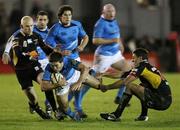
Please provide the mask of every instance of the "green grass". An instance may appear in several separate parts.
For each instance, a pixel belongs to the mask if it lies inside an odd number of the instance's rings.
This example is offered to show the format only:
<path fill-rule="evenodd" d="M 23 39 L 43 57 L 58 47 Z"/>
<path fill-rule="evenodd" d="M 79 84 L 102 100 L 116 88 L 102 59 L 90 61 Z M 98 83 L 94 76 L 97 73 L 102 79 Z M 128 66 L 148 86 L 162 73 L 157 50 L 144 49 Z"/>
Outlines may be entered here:
<path fill-rule="evenodd" d="M 124 111 L 121 122 L 111 122 L 102 120 L 99 116 L 99 112 L 110 112 L 114 110 L 116 106 L 113 102 L 114 98 L 116 94 L 117 90 L 109 91 L 105 93 L 102 93 L 99 91 L 91 89 L 87 94 L 84 99 L 83 106 L 84 109 L 88 115 L 88 117 L 85 121 L 81 122 L 75 122 L 69 119 L 59 122 L 55 119 L 47 121 L 45 121 L 39 118 L 38 115 L 29 113 L 28 108 L 27 100 L 22 92 L 18 83 L 16 79 L 15 75 L 0 75 L 0 130 L 112 130 L 110 129 L 118 130 L 116 129 L 125 130 L 173 130 L 180 130 L 180 97 L 179 99 L 180 91 L 180 74 L 165 74 L 170 83 L 172 91 L 173 97 L 173 103 L 169 109 L 161 112 L 153 110 L 149 110 L 149 122 L 135 122 L 134 119 L 140 112 L 140 105 L 139 101 L 134 97 L 131 101 L 131 106 Z M 40 104 L 44 109 L 44 96 L 40 89 L 38 85 L 35 85 L 36 91 L 38 94 Z M 109 79 L 105 79 L 106 84 L 113 81 Z"/>

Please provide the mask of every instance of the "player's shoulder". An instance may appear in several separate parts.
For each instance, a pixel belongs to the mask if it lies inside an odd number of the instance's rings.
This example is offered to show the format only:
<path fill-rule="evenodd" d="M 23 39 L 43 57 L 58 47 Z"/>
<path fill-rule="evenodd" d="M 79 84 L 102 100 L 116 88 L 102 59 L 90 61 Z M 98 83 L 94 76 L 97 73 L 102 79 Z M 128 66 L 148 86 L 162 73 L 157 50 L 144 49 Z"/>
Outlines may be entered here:
<path fill-rule="evenodd" d="M 18 35 L 20 33 L 20 29 L 19 29 L 13 33 L 12 36 L 14 36 L 14 37 Z"/>
<path fill-rule="evenodd" d="M 41 38 L 41 35 L 37 32 L 33 32 L 33 37 L 36 38 Z"/>
<path fill-rule="evenodd" d="M 18 30 L 11 35 L 15 38 L 18 38 L 23 36 L 20 29 Z"/>
<path fill-rule="evenodd" d="M 77 26 L 81 26 L 81 22 L 76 20 L 72 20 L 71 23 L 72 24 Z"/>
<path fill-rule="evenodd" d="M 100 26 L 104 26 L 106 23 L 105 19 L 103 19 L 102 17 L 98 19 L 95 24 L 95 27 Z"/>
<path fill-rule="evenodd" d="M 57 22 L 53 24 L 49 30 L 52 31 L 57 31 L 61 28 L 61 24 L 58 22 Z"/>

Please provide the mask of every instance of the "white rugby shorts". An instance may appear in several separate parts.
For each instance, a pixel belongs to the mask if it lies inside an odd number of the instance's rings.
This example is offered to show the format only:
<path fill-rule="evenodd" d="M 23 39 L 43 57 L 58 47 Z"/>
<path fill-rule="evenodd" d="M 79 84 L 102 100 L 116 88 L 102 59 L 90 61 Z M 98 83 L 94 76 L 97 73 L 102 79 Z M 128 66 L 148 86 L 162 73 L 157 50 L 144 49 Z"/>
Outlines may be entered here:
<path fill-rule="evenodd" d="M 111 56 L 107 56 L 103 55 L 95 54 L 94 60 L 94 64 L 92 68 L 97 72 L 103 73 L 107 71 L 109 67 L 110 69 L 111 65 L 121 60 L 125 59 L 121 52 L 119 50 L 115 55 Z"/>

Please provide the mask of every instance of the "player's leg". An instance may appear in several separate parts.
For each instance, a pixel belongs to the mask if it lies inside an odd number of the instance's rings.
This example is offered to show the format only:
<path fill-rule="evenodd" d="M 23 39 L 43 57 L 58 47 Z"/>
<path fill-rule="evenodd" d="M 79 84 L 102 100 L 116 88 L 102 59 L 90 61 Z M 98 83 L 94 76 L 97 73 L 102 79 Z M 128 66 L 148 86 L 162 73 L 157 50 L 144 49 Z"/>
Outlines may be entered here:
<path fill-rule="evenodd" d="M 132 96 L 133 95 L 134 95 L 139 98 L 139 99 L 143 101 L 144 99 L 144 87 L 143 87 L 139 85 L 133 84 L 129 84 L 126 89 L 126 90 L 123 94 L 122 99 L 121 97 L 121 102 L 118 106 L 114 112 L 110 113 L 101 113 L 100 116 L 105 119 L 108 120 L 113 121 L 117 121 L 121 116 L 126 106 L 130 100 Z"/>
<path fill-rule="evenodd" d="M 70 85 L 68 84 L 67 86 L 63 86 L 63 90 L 62 88 L 58 88 L 56 89 L 56 93 L 57 101 L 59 106 L 59 110 L 70 117 L 71 118 L 77 121 L 82 119 L 74 112 L 72 112 L 70 106 L 69 108 L 68 96 Z M 62 120 L 63 118 L 63 114 L 61 118 Z"/>
<path fill-rule="evenodd" d="M 39 105 L 37 100 L 37 96 L 33 87 L 27 87 L 27 88 L 23 90 L 25 94 L 29 100 L 29 106 L 38 113 L 39 116 L 44 119 L 51 119 L 51 117 L 44 112 L 42 110 Z"/>
<path fill-rule="evenodd" d="M 33 68 L 28 70 L 23 71 L 19 70 L 16 70 L 16 74 L 19 82 L 22 88 L 22 89 L 29 101 L 29 105 L 31 109 L 36 111 L 39 115 L 40 116 L 42 117 L 40 118 L 46 119 L 50 119 L 51 117 L 47 115 L 47 114 L 42 111 L 38 104 L 37 96 L 33 87 L 31 86 L 33 86 L 32 82 L 33 78 L 32 73 L 34 73 L 34 69 Z"/>
<path fill-rule="evenodd" d="M 80 98 L 78 99 L 79 103 L 77 106 L 79 106 L 76 108 L 82 108 L 82 104 L 81 106 L 83 98 L 88 91 L 89 91 L 90 87 L 91 86 L 85 85 L 84 84 L 79 93 L 79 96 L 76 98 Z M 77 111 L 79 114 L 81 118 L 87 118 L 87 114 L 81 109 L 76 109 L 79 111 Z M 90 75 L 95 76 L 96 74 L 96 73 L 92 68 L 89 73 Z"/>
<path fill-rule="evenodd" d="M 47 98 L 45 99 L 44 104 L 45 104 L 46 113 L 50 115 L 52 114 L 52 111 L 55 111 L 55 109 L 51 107 L 51 105 Z M 45 58 L 41 60 L 38 60 L 41 65 L 41 67 L 42 69 L 45 70 L 45 68 L 49 62 L 48 58 Z M 53 91 L 46 92 L 47 93 L 46 95 L 51 95 L 51 98 L 54 98 L 52 97 L 52 94 L 48 94 L 48 93 L 53 93 Z M 53 94 L 54 95 L 54 94 Z M 52 100 L 53 100 L 53 99 Z"/>
<path fill-rule="evenodd" d="M 127 60 L 125 60 L 123 56 L 120 54 L 120 58 L 119 59 L 116 63 L 112 64 L 112 67 L 118 70 L 125 72 L 129 71 L 131 69 L 131 65 L 129 64 Z M 126 86 L 121 86 L 120 89 L 119 89 L 114 101 L 116 104 L 120 104 L 119 103 L 126 88 Z"/>
<path fill-rule="evenodd" d="M 44 92 L 45 94 L 46 99 L 47 99 L 50 104 L 50 106 L 51 106 L 54 113 L 57 111 L 56 101 L 55 100 L 53 90 L 49 90 Z M 41 84 L 42 80 L 43 73 L 42 72 L 38 74 L 37 79 L 37 81 L 40 85 Z M 49 114 L 48 112 L 47 114 L 51 115 L 51 113 Z"/>
<path fill-rule="evenodd" d="M 114 102 L 115 104 L 119 104 L 123 94 L 125 90 L 126 89 L 124 85 L 121 87 L 120 87 L 115 98 Z"/>
<path fill-rule="evenodd" d="M 78 108 L 82 108 L 82 102 L 84 97 L 89 90 L 91 88 L 87 85 L 84 85 L 81 89 L 79 93 L 79 105 L 80 107 Z M 81 109 L 80 109 L 76 112 L 78 112 L 81 118 L 87 118 L 87 114 Z"/>

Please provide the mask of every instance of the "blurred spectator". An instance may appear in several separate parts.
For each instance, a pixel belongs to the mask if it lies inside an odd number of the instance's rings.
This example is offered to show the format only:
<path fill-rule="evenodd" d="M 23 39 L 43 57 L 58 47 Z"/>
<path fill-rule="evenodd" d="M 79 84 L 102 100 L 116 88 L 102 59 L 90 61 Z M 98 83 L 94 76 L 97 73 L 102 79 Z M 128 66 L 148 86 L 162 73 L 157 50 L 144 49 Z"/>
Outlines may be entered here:
<path fill-rule="evenodd" d="M 14 2 L 14 5 L 9 17 L 9 21 L 10 33 L 11 34 L 17 30 L 18 28 L 19 30 L 20 21 L 23 16 L 23 13 L 20 7 L 20 6 L 19 2 Z"/>
<path fill-rule="evenodd" d="M 158 46 L 159 46 L 159 42 L 158 44 L 157 41 L 159 39 L 156 39 L 153 37 L 146 35 L 143 36 L 143 37 L 137 40 L 137 45 L 136 43 L 137 47 L 146 48 L 147 50 L 156 51 Z"/>
<path fill-rule="evenodd" d="M 4 2 L 1 1 L 0 4 L 0 30 L 1 28 L 0 33 L 0 53 L 1 55 L 4 48 L 4 45 L 6 41 L 6 33 L 7 29 L 6 31 L 7 27 L 6 29 L 7 25 L 6 24 L 7 20 L 7 16 L 5 8 L 5 6 Z"/>
<path fill-rule="evenodd" d="M 54 18 L 55 20 L 54 15 L 54 13 L 51 9 L 49 4 L 47 4 L 44 6 L 44 10 L 47 12 L 48 12 L 49 21 L 48 26 L 51 27 L 54 23 Z"/>
<path fill-rule="evenodd" d="M 32 3 L 32 7 L 30 11 L 30 14 L 34 21 L 36 18 L 36 16 L 39 11 L 42 10 L 42 4 L 41 6 L 42 2 L 39 0 L 33 0 Z"/>

